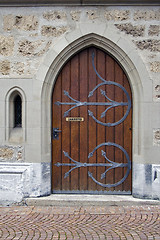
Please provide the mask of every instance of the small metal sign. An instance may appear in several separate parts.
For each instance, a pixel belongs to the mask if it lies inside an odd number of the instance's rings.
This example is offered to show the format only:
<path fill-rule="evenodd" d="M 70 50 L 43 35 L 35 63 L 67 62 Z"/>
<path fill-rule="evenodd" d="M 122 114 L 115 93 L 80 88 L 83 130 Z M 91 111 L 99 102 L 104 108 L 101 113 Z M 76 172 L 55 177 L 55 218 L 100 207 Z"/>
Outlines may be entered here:
<path fill-rule="evenodd" d="M 83 117 L 66 117 L 66 121 L 77 121 L 81 122 L 85 120 L 84 119 Z"/>

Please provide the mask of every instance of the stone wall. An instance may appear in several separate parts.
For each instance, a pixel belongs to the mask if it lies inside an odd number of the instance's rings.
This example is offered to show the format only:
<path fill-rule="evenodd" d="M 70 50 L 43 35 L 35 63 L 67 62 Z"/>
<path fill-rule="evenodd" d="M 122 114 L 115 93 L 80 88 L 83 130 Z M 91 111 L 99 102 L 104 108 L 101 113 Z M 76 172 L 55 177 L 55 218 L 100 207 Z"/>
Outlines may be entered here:
<path fill-rule="evenodd" d="M 44 56 L 50 48 L 55 43 L 57 38 L 74 29 L 76 29 L 76 24 L 80 22 L 89 22 L 110 25 L 132 41 L 138 49 L 137 50 L 142 56 L 151 74 L 157 79 L 156 74 L 160 72 L 159 68 L 160 62 L 159 63 L 160 40 L 159 41 L 160 28 L 159 24 L 160 18 L 160 9 L 156 7 L 108 7 L 65 7 L 35 8 L 30 8 L 26 9 L 22 8 L 14 9 L 16 8 L 0 9 L 1 14 L 0 39 L 0 77 L 18 77 L 22 78 L 31 77 L 35 74 Z"/>

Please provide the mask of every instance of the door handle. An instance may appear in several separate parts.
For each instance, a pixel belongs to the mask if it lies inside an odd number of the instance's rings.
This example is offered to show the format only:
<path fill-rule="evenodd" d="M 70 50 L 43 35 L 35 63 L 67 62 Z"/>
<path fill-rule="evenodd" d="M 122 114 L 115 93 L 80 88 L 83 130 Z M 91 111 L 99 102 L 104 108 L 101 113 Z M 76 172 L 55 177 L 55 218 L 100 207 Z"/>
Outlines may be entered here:
<path fill-rule="evenodd" d="M 57 128 L 56 127 L 54 131 L 57 133 L 62 132 L 62 131 Z"/>
<path fill-rule="evenodd" d="M 53 128 L 53 139 L 57 139 L 58 141 L 59 137 L 59 133 L 63 131 L 59 130 L 59 128 Z"/>

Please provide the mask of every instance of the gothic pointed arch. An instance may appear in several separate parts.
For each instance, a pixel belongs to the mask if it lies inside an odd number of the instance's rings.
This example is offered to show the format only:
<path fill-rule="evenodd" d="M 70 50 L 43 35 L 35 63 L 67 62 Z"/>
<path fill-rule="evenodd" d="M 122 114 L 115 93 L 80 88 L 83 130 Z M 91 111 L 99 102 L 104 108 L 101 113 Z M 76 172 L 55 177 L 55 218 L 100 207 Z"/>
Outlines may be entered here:
<path fill-rule="evenodd" d="M 152 87 L 150 79 L 144 63 L 138 55 L 133 44 L 127 41 L 118 35 L 111 29 L 104 26 L 100 29 L 93 24 L 94 26 L 89 25 L 89 26 L 85 28 L 89 30 L 84 33 L 81 30 L 83 26 L 79 26 L 80 30 L 70 33 L 65 37 L 55 44 L 46 57 L 41 65 L 39 70 L 35 78 L 43 83 L 41 99 L 43 101 L 41 102 L 42 110 L 41 115 L 42 137 L 41 141 L 42 151 L 42 156 L 45 161 L 51 162 L 51 140 L 52 136 L 51 125 L 51 101 L 52 93 L 55 83 L 55 81 L 61 69 L 71 56 L 75 55 L 80 50 L 90 46 L 95 46 L 109 53 L 117 60 L 124 70 L 129 80 L 132 92 L 133 102 L 133 149 L 132 153 L 133 159 L 133 172 L 134 170 L 134 162 L 139 161 L 139 159 L 143 159 L 143 143 L 144 125 L 142 124 L 143 120 L 143 104 L 147 98 L 152 98 L 151 93 L 148 95 L 146 95 L 148 86 Z"/>
<path fill-rule="evenodd" d="M 25 134 L 26 124 L 25 120 L 26 114 L 25 108 L 26 108 L 25 104 L 26 102 L 26 98 L 24 93 L 23 90 L 18 87 L 13 87 L 15 88 L 10 89 L 7 94 L 6 97 L 6 104 L 5 108 L 6 116 L 6 140 L 11 141 L 9 142 L 21 143 L 25 141 Z"/>

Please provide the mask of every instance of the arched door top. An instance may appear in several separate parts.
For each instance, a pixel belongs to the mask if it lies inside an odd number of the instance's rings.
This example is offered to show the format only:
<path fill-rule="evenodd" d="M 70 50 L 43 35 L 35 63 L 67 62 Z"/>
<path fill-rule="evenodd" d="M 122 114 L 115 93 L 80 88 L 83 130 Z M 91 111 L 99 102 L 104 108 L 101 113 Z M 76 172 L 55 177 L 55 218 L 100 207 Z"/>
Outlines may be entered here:
<path fill-rule="evenodd" d="M 54 82 L 59 72 L 62 67 L 68 60 L 72 56 L 82 49 L 88 46 L 93 46 L 98 47 L 107 52 L 111 54 L 121 65 L 125 71 L 128 76 L 134 97 L 138 102 L 142 102 L 144 98 L 152 98 L 152 96 L 144 95 L 143 89 L 145 89 L 146 85 L 151 84 L 149 76 L 146 67 L 141 58 L 138 54 L 135 48 L 134 44 L 125 38 L 119 36 L 112 28 L 104 26 L 100 28 L 97 26 L 90 24 L 85 28 L 89 30 L 84 33 L 82 29 L 84 27 L 80 25 L 80 29 L 74 31 L 66 34 L 67 35 L 60 39 L 53 46 L 50 50 L 40 67 L 36 77 L 38 80 L 43 81 L 48 84 L 54 86 Z M 42 90 L 42 94 L 45 94 L 45 84 Z M 51 88 L 50 97 L 52 94 L 52 90 Z"/>

